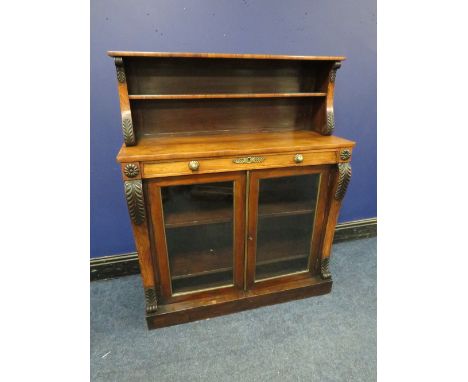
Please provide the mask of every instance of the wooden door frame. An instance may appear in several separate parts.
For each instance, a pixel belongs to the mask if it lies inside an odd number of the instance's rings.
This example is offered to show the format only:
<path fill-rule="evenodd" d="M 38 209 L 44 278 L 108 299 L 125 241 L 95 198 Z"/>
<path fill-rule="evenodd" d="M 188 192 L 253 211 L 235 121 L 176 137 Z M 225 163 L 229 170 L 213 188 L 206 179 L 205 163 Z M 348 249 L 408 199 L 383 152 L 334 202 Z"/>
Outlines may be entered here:
<path fill-rule="evenodd" d="M 157 178 L 151 179 L 145 181 L 148 193 L 148 201 L 155 252 L 152 257 L 159 277 L 160 284 L 158 290 L 161 303 L 165 304 L 192 300 L 205 297 L 213 297 L 238 291 L 244 289 L 245 251 L 245 218 L 246 186 L 246 171 L 210 174 L 197 174 L 185 176 Z M 221 182 L 232 181 L 234 189 L 233 200 L 233 285 L 202 289 L 193 292 L 173 293 L 171 280 L 162 201 L 161 192 L 161 187 Z"/>
<path fill-rule="evenodd" d="M 246 290 L 251 290 L 281 283 L 289 282 L 317 275 L 321 256 L 321 250 L 325 226 L 325 221 L 329 207 L 329 201 L 330 195 L 328 191 L 329 183 L 331 179 L 333 165 L 314 165 L 310 166 L 254 170 L 250 171 L 248 184 L 247 197 L 248 208 L 246 242 Z M 314 226 L 312 230 L 308 269 L 302 272 L 296 272 L 291 274 L 276 276 L 263 280 L 255 281 L 256 256 L 258 219 L 259 179 L 277 178 L 291 176 L 307 175 L 308 174 L 321 174 L 318 190 L 317 201 L 314 220 Z"/>

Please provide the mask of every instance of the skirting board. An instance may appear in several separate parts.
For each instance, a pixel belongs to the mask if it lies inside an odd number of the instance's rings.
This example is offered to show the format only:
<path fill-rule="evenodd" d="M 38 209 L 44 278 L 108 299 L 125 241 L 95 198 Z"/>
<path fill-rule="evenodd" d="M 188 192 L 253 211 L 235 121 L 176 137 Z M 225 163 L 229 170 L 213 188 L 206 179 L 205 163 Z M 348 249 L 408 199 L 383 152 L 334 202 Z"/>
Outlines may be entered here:
<path fill-rule="evenodd" d="M 108 279 L 137 274 L 140 273 L 138 261 L 137 252 L 127 254 L 115 255 L 90 259 L 90 277 L 92 281 Z M 337 224 L 334 239 L 334 243 L 377 236 L 377 218 L 372 218 L 368 219 L 358 220 Z"/>

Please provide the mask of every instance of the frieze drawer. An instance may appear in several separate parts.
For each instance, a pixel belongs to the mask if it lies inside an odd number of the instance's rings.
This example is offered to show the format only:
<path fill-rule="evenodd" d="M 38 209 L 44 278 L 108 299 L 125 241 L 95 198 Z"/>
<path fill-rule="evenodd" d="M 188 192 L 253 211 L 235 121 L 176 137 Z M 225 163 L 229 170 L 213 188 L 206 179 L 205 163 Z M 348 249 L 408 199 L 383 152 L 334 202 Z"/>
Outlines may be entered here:
<path fill-rule="evenodd" d="M 150 178 L 170 176 L 211 173 L 230 171 L 248 170 L 268 168 L 276 168 L 294 166 L 300 166 L 330 164 L 337 162 L 337 152 L 334 150 L 324 151 L 283 153 L 279 154 L 240 156 L 233 157 L 210 159 L 197 158 L 175 161 L 148 162 L 143 165 L 143 178 Z"/>

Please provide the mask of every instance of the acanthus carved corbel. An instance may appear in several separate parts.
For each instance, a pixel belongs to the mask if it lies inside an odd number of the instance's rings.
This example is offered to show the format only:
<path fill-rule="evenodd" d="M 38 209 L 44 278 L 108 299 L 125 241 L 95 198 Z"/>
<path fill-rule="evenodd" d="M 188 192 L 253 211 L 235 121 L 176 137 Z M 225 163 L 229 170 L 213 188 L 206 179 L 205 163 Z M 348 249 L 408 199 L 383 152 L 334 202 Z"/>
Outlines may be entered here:
<path fill-rule="evenodd" d="M 121 100 L 121 108 L 122 130 L 123 135 L 126 146 L 132 146 L 136 143 L 133 125 L 132 118 L 128 103 L 128 96 L 126 87 L 126 78 L 123 57 L 115 57 L 114 60 L 115 65 L 117 74 L 117 79 L 119 83 L 119 92 Z"/>
<path fill-rule="evenodd" d="M 145 294 L 146 312 L 148 313 L 152 313 L 156 312 L 157 308 L 157 302 L 156 291 L 154 287 L 150 287 L 152 288 L 145 288 Z"/>
<path fill-rule="evenodd" d="M 344 197 L 346 193 L 351 177 L 352 173 L 352 169 L 350 163 L 348 162 L 346 163 L 338 163 L 338 169 L 339 173 L 338 182 L 337 188 L 335 194 L 335 199 L 338 200 L 342 200 Z"/>
<path fill-rule="evenodd" d="M 331 135 L 333 132 L 335 124 L 334 121 L 334 112 L 332 107 L 331 109 L 327 110 L 327 119 L 326 128 L 324 132 L 322 133 L 325 135 Z"/>
<path fill-rule="evenodd" d="M 323 127 L 321 134 L 324 135 L 332 135 L 335 127 L 334 111 L 333 107 L 334 89 L 334 84 L 336 77 L 336 72 L 341 66 L 341 62 L 335 62 L 332 67 L 329 73 L 329 81 L 327 95 L 326 118 L 326 122 Z"/>
<path fill-rule="evenodd" d="M 132 120 L 130 112 L 124 112 L 126 113 L 122 113 L 122 131 L 124 139 L 125 145 L 130 146 L 135 145 L 135 138 Z"/>
<path fill-rule="evenodd" d="M 141 180 L 133 180 L 124 182 L 125 194 L 128 208 L 130 216 L 133 222 L 138 225 L 144 222 L 145 218 L 145 210 L 143 194 L 143 186 Z"/>

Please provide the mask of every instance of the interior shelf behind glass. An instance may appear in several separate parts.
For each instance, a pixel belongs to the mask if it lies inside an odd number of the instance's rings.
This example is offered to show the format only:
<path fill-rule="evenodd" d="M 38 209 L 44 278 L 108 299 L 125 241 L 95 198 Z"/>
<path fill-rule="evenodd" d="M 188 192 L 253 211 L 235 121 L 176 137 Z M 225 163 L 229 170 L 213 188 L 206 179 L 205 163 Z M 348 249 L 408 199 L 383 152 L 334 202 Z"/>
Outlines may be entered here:
<path fill-rule="evenodd" d="M 233 284 L 233 182 L 205 184 L 163 187 L 162 192 L 167 247 L 173 294 Z"/>
<path fill-rule="evenodd" d="M 260 179 L 259 184 L 258 217 L 256 248 L 256 264 L 255 279 L 259 280 L 308 270 L 311 247 L 312 231 L 314 224 L 316 204 L 320 179 L 320 174 L 309 174 L 307 175 L 287 176 L 283 177 Z"/>

